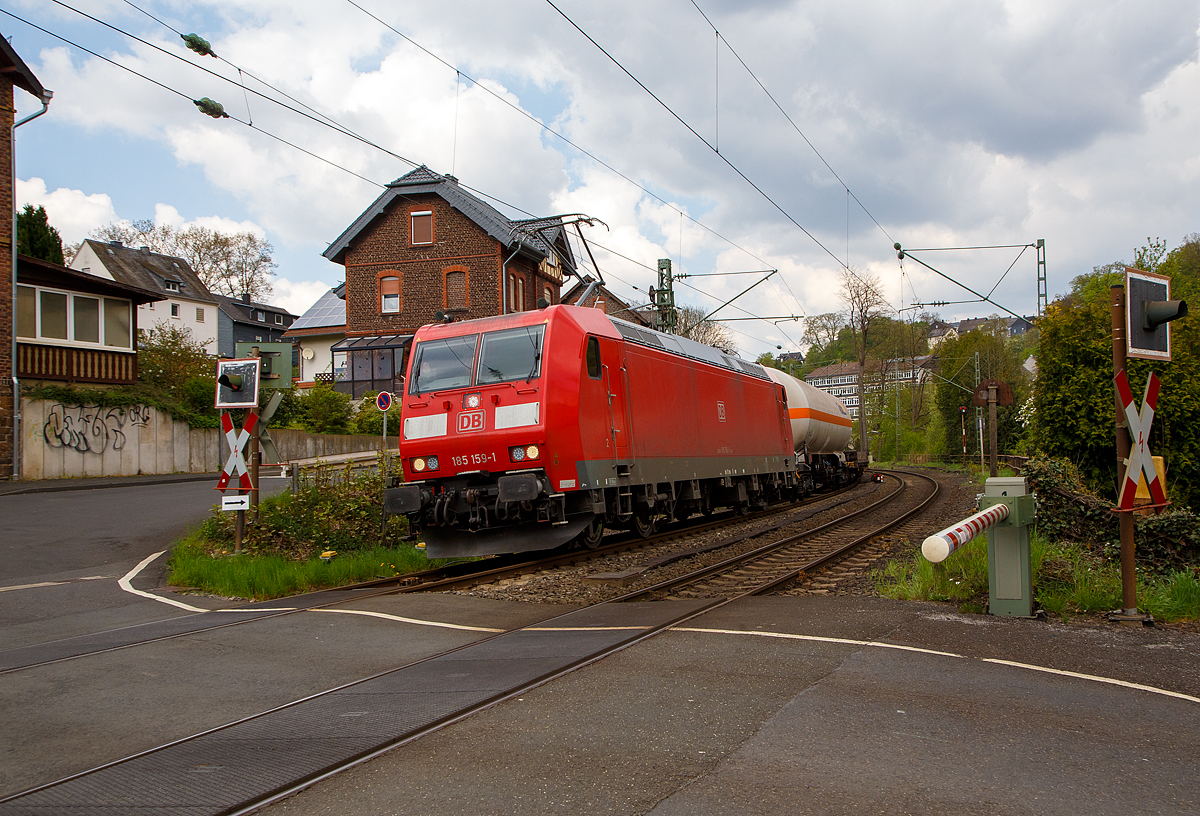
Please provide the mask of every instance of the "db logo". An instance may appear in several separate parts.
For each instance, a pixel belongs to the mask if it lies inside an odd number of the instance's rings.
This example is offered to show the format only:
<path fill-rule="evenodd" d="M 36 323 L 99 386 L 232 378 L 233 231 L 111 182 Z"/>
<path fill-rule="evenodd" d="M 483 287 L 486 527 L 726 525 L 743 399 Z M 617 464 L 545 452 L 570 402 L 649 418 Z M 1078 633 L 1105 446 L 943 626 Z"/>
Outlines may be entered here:
<path fill-rule="evenodd" d="M 722 401 L 717 401 L 717 412 L 719 421 L 724 422 L 726 421 L 726 417 L 725 406 Z"/>
<path fill-rule="evenodd" d="M 480 431 L 484 431 L 484 413 L 481 411 L 459 413 L 457 420 L 457 432 L 462 433 Z"/>

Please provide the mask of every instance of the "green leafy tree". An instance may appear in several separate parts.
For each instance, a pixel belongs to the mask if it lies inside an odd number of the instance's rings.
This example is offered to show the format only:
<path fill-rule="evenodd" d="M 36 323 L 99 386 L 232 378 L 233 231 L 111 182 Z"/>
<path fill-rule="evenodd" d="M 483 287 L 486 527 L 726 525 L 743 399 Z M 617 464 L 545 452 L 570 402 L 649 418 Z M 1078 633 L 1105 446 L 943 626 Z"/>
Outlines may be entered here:
<path fill-rule="evenodd" d="M 61 238 L 57 230 L 49 224 L 48 216 L 44 207 L 40 206 L 35 209 L 28 203 L 17 216 L 17 244 L 19 253 L 35 258 L 60 265 L 65 263 Z"/>
<path fill-rule="evenodd" d="M 996 379 L 1008 384 L 1013 393 L 1013 406 L 997 406 L 998 449 L 1002 453 L 1014 453 L 1020 446 L 1025 430 L 1020 417 L 1020 407 L 1030 394 L 1029 375 L 1022 367 L 1024 346 L 1019 338 L 1008 338 L 1002 322 L 998 321 L 954 339 L 945 341 L 938 346 L 938 378 L 935 390 L 935 404 L 945 436 L 945 450 L 958 452 L 962 450 L 963 417 L 960 407 L 966 406 L 966 443 L 968 456 L 979 456 L 979 444 L 972 395 L 975 385 L 975 358 L 979 354 L 980 380 Z M 986 451 L 988 433 L 985 427 L 984 443 Z M 986 423 L 988 411 L 985 407 L 984 418 Z"/>
<path fill-rule="evenodd" d="M 304 416 L 301 421 L 305 429 L 313 433 L 346 434 L 352 431 L 352 409 L 349 395 L 337 391 L 328 383 L 318 382 L 303 398 Z"/>
<path fill-rule="evenodd" d="M 195 339 L 189 328 L 160 323 L 149 331 L 139 330 L 138 353 L 138 381 L 157 387 L 172 390 L 181 390 L 192 378 L 212 378 L 215 373 L 215 357 L 206 351 L 205 344 Z"/>

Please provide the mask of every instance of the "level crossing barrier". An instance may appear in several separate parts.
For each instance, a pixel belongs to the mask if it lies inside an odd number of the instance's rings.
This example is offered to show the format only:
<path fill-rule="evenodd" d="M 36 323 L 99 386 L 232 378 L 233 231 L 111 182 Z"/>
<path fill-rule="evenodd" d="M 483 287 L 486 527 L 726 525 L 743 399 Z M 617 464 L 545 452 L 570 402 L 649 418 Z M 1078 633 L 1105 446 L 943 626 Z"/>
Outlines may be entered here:
<path fill-rule="evenodd" d="M 989 595 L 989 612 L 994 615 L 1028 617 L 1033 615 L 1032 569 L 1029 536 L 1029 527 L 1036 518 L 1035 497 L 1029 494 L 1023 477 L 994 477 L 986 480 L 984 493 L 979 497 L 979 512 L 925 539 L 922 545 L 922 554 L 933 563 L 941 562 L 985 530 L 988 536 Z"/>

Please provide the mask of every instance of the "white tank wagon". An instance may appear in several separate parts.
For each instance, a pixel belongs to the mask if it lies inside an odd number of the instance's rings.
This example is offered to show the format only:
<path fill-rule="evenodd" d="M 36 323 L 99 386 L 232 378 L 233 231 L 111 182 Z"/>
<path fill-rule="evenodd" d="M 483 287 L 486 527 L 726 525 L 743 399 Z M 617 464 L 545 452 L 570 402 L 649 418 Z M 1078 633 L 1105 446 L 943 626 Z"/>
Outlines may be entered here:
<path fill-rule="evenodd" d="M 794 443 L 797 452 L 806 451 L 810 454 L 834 454 L 843 452 L 849 443 L 852 431 L 852 421 L 844 405 L 836 398 L 821 390 L 778 369 L 765 367 L 765 371 L 772 380 L 784 387 L 786 396 Z"/>

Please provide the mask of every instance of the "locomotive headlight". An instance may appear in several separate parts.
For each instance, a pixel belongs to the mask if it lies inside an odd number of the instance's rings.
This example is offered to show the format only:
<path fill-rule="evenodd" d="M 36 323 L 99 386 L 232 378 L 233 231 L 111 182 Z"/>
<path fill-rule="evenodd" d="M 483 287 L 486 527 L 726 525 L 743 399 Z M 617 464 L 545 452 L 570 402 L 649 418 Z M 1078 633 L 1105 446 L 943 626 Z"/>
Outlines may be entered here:
<path fill-rule="evenodd" d="M 463 410 L 481 408 L 482 402 L 482 397 L 481 393 L 470 393 L 463 396 Z"/>
<path fill-rule="evenodd" d="M 528 460 L 537 460 L 540 456 L 540 449 L 537 444 L 522 446 L 510 447 L 510 459 L 514 462 L 522 462 Z"/>
<path fill-rule="evenodd" d="M 427 466 L 429 470 L 437 470 L 439 466 L 439 461 L 437 455 L 427 457 Z"/>
<path fill-rule="evenodd" d="M 426 468 L 426 462 L 424 458 L 417 457 L 411 460 L 411 467 L 414 472 L 423 472 Z"/>

